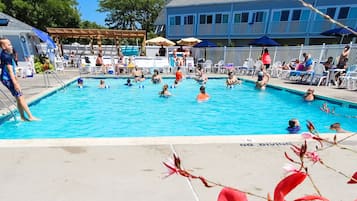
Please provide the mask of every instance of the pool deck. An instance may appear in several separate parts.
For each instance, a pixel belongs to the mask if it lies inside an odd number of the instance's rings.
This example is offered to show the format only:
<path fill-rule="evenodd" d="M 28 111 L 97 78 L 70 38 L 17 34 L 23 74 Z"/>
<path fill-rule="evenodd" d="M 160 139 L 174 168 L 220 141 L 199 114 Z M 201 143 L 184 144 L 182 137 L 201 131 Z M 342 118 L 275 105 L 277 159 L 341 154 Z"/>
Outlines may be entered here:
<path fill-rule="evenodd" d="M 0 200 L 17 201 L 29 200 L 38 201 L 100 201 L 107 200 L 160 201 L 215 201 L 221 188 L 206 188 L 199 182 L 195 180 L 190 181 L 182 177 L 174 175 L 163 180 L 166 170 L 162 164 L 175 152 L 180 156 L 183 167 L 197 175 L 203 176 L 210 180 L 246 191 L 265 196 L 269 193 L 273 196 L 275 185 L 285 176 L 282 167 L 289 161 L 284 158 L 284 151 L 292 155 L 290 145 L 304 143 L 300 135 L 282 135 L 246 136 L 214 137 L 176 137 L 142 138 L 78 139 L 8 140 L 0 140 Z M 309 171 L 316 184 L 323 195 L 333 201 L 349 201 L 357 199 L 357 185 L 346 185 L 347 179 L 323 167 L 319 164 L 309 165 Z M 349 175 L 357 171 L 357 154 L 337 147 L 332 147 L 318 153 L 326 164 Z M 51 87 L 45 89 L 42 75 L 37 75 L 33 78 L 20 79 L 26 99 L 30 102 L 36 101 L 40 97 L 50 93 L 60 86 L 54 80 L 50 81 Z M 313 86 L 316 95 L 357 103 L 357 96 L 356 91 L 349 91 L 332 87 L 319 87 Z M 307 178 L 303 183 L 288 196 L 286 200 L 292 200 L 307 194 L 316 194 Z M 269 83 L 275 86 L 279 86 L 303 93 L 310 86 L 295 84 L 273 78 Z M 73 81 L 79 75 L 75 69 L 58 75 L 67 83 Z M 357 136 L 354 136 L 343 142 L 343 146 L 357 150 Z M 250 201 L 263 199 L 248 196 Z M 310 148 L 316 147 L 314 142 L 308 142 Z M 338 134 L 339 139 L 351 134 Z M 332 139 L 334 135 L 325 134 L 324 137 Z M 250 77 L 241 77 L 250 80 L 256 80 Z M 6 113 L 7 109 L 3 108 L 1 114 Z"/>

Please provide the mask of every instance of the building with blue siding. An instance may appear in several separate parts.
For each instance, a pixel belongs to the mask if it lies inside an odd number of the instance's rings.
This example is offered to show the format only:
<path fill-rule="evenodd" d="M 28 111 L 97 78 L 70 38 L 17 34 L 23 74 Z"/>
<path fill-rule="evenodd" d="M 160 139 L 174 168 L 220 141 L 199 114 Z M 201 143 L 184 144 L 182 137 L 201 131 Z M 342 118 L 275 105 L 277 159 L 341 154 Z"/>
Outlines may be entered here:
<path fill-rule="evenodd" d="M 340 41 L 334 37 L 322 36 L 320 33 L 329 29 L 336 28 L 336 26 L 311 10 L 305 7 L 297 0 L 193 0 L 172 0 L 165 7 L 161 17 L 156 22 L 157 28 L 157 32 L 164 31 L 167 38 L 173 40 L 178 40 L 185 37 L 196 37 L 202 39 L 207 39 L 215 42 L 220 45 L 245 46 L 253 39 L 266 35 L 284 45 L 310 44 L 333 43 L 337 43 Z M 332 18 L 350 27 L 357 28 L 357 0 L 307 0 L 306 2 L 311 4 Z M 344 42 L 350 42 L 353 37 L 345 37 Z"/>

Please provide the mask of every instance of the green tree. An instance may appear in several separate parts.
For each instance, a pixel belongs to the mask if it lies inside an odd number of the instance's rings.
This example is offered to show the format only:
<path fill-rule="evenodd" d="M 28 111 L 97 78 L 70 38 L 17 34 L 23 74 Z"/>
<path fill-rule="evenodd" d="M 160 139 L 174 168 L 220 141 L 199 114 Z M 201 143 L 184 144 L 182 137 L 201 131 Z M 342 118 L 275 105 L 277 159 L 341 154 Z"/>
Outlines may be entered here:
<path fill-rule="evenodd" d="M 87 20 L 85 21 L 81 21 L 80 24 L 80 28 L 87 29 L 102 29 L 106 27 L 96 24 L 98 23 L 87 21 Z"/>
<path fill-rule="evenodd" d="M 80 14 L 77 8 L 78 4 L 76 0 L 1 0 L 0 3 L 0 9 L 3 8 L 3 12 L 20 20 L 30 25 L 45 31 L 47 27 L 79 27 L 80 21 Z M 1 5 L 3 4 L 5 5 L 4 9 Z"/>
<path fill-rule="evenodd" d="M 107 12 L 106 24 L 111 28 L 130 30 L 143 29 L 149 32 L 154 30 L 154 26 L 153 24 L 159 13 L 165 4 L 165 0 L 112 0 L 99 0 L 99 7 L 98 11 L 103 12 Z"/>

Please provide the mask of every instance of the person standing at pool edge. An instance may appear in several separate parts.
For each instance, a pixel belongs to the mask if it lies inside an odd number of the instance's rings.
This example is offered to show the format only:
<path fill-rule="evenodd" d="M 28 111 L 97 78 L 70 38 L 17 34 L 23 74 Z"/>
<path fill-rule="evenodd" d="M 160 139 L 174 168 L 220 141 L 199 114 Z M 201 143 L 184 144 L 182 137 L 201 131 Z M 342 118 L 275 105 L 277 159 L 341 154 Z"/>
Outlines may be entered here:
<path fill-rule="evenodd" d="M 9 39 L 4 38 L 0 38 L 0 45 L 2 49 L 1 56 L 0 54 L 1 62 L 1 75 L 0 79 L 4 86 L 9 89 L 12 95 L 16 98 L 17 106 L 19 112 L 21 117 L 21 120 L 28 121 L 32 121 L 39 120 L 39 119 L 33 116 L 30 110 L 22 93 L 20 85 L 17 80 L 15 68 L 16 66 L 14 59 L 12 55 L 13 51 L 13 48 L 11 43 Z M 27 118 L 25 117 L 25 113 L 27 114 Z"/>

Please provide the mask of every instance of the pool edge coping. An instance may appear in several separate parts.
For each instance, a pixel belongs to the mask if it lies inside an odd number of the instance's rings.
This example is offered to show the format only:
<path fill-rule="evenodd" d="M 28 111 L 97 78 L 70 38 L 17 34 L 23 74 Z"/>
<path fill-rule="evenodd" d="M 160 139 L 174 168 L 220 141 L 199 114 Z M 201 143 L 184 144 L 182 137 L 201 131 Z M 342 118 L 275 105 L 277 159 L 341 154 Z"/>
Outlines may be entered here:
<path fill-rule="evenodd" d="M 151 145 L 190 144 L 238 144 L 241 146 L 276 146 L 289 145 L 292 143 L 303 142 L 304 138 L 298 134 L 286 134 L 282 135 L 250 135 L 228 136 L 184 136 L 162 137 L 139 137 L 97 138 L 64 138 L 42 139 L 20 139 L 0 140 L 0 148 L 34 147 L 63 147 L 68 146 L 72 147 L 95 146 L 140 146 L 145 145 L 149 146 Z M 336 135 L 338 140 L 355 134 L 354 133 L 331 133 L 319 135 L 320 137 L 332 141 Z M 351 137 L 347 139 L 350 141 L 357 142 L 357 137 Z"/>

